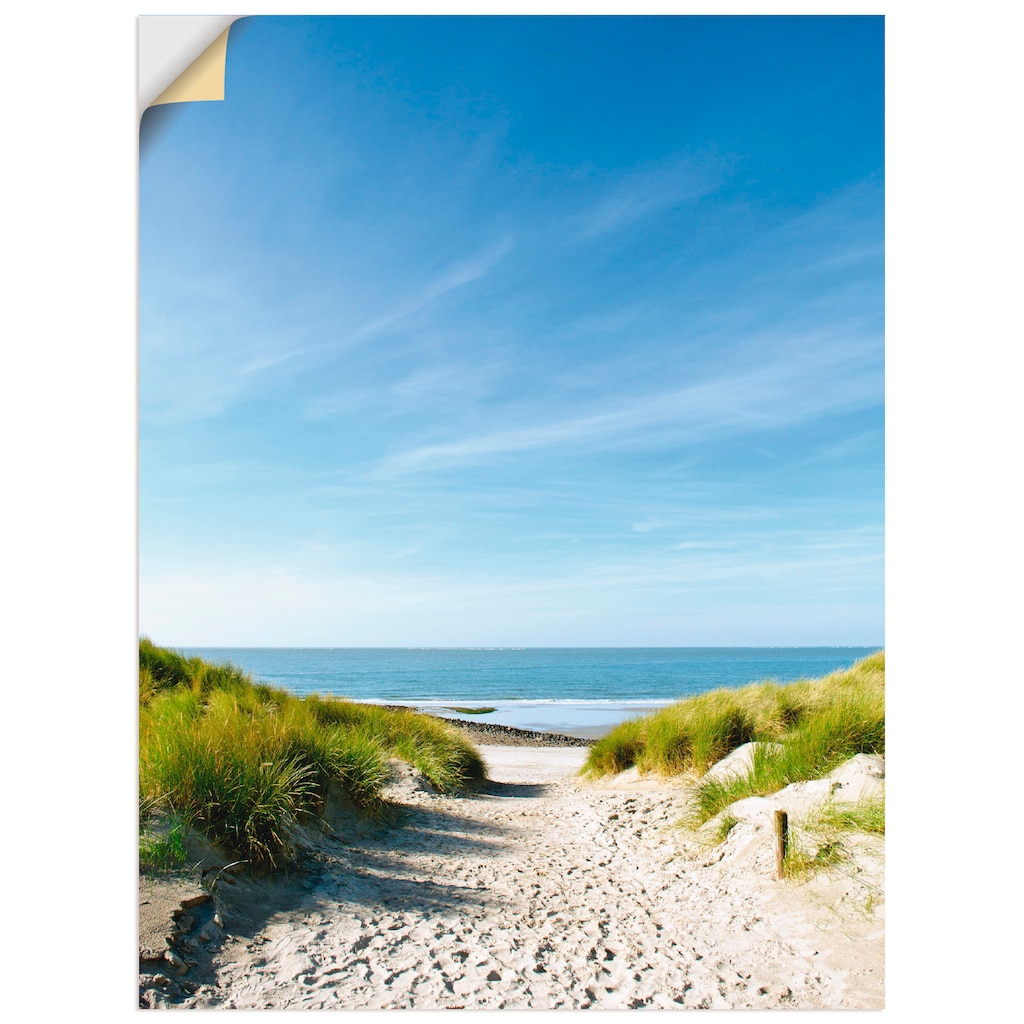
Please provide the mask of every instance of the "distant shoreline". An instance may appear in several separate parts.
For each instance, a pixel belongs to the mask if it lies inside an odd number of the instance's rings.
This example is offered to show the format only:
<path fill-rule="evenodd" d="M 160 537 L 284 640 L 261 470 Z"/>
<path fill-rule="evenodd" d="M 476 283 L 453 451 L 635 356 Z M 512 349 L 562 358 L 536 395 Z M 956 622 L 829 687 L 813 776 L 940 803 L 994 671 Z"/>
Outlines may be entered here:
<path fill-rule="evenodd" d="M 591 746 L 601 735 L 577 735 L 519 728 L 497 724 L 453 718 L 418 708 L 412 708 L 422 713 L 429 714 L 459 728 L 475 743 L 506 746 L 585 747 Z M 407 709 L 408 705 L 383 705 L 395 710 Z M 577 732 L 590 732 L 595 730 L 581 729 Z M 610 730 L 602 729 L 597 731 L 601 734 Z"/>

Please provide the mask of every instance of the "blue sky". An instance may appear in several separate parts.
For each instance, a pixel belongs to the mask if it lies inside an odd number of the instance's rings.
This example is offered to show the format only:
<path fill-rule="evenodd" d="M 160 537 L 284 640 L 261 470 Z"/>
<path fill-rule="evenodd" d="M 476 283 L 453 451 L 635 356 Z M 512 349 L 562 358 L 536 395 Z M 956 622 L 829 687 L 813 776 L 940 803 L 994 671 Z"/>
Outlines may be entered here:
<path fill-rule="evenodd" d="M 883 19 L 879 18 L 251 18 L 235 24 L 229 43 L 225 101 L 167 107 L 146 130 L 140 167 L 140 628 L 157 642 L 178 645 L 579 645 L 880 644 L 884 641 L 884 179 Z"/>

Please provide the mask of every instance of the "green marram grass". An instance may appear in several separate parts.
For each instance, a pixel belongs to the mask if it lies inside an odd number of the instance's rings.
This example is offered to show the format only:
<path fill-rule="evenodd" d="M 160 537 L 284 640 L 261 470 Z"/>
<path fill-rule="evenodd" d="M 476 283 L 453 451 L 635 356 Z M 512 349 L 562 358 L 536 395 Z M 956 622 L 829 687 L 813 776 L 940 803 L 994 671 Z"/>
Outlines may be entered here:
<path fill-rule="evenodd" d="M 805 877 L 819 870 L 838 866 L 850 857 L 850 839 L 856 835 L 885 837 L 885 805 L 884 796 L 863 798 L 857 802 L 837 804 L 831 801 L 817 809 L 804 820 L 790 826 L 790 844 L 784 866 L 784 873 L 791 877 Z"/>
<path fill-rule="evenodd" d="M 884 754 L 885 728 L 884 651 L 880 651 L 843 670 L 815 679 L 786 684 L 766 682 L 737 689 L 721 689 L 679 702 L 650 715 L 623 723 L 592 747 L 583 771 L 590 776 L 618 773 L 635 765 L 641 773 L 700 776 L 730 752 L 748 741 L 756 743 L 752 769 L 747 777 L 697 784 L 694 825 L 707 821 L 735 801 L 751 795 L 768 795 L 792 783 L 821 777 L 858 752 Z"/>
<path fill-rule="evenodd" d="M 861 800 L 852 804 L 829 804 L 814 818 L 814 825 L 819 828 L 836 830 L 846 832 L 860 832 L 872 835 L 885 836 L 885 806 L 884 797 Z"/>
<path fill-rule="evenodd" d="M 186 840 L 187 828 L 183 819 L 179 816 L 172 816 L 168 821 L 160 823 L 165 826 L 161 829 L 144 828 L 140 831 L 139 844 L 139 855 L 140 867 L 149 872 L 158 872 L 171 871 L 184 867 L 187 860 L 187 844 Z"/>
<path fill-rule="evenodd" d="M 714 834 L 714 842 L 719 845 L 726 840 L 734 827 L 739 824 L 739 821 L 734 815 L 726 814 L 721 816 Z"/>
<path fill-rule="evenodd" d="M 279 689 L 254 682 L 250 676 L 231 665 L 214 665 L 155 645 L 145 638 L 140 641 L 140 807 L 168 812 L 186 828 L 197 829 L 258 868 L 272 868 L 288 861 L 294 854 L 292 834 L 296 823 L 322 811 L 329 786 L 336 783 L 357 806 L 372 815 L 383 807 L 381 792 L 390 775 L 388 758 L 398 757 L 416 766 L 437 790 L 448 793 L 476 784 L 484 779 L 484 764 L 477 750 L 453 728 L 426 715 L 314 696 L 301 699 Z M 144 856 L 160 860 L 162 847 L 152 851 L 142 842 Z"/>

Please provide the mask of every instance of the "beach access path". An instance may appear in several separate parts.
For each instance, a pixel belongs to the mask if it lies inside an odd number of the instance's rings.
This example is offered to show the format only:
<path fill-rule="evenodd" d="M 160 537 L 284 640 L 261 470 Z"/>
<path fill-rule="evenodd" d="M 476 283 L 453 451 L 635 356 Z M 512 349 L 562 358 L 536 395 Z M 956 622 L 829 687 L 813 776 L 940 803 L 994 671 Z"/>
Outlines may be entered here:
<path fill-rule="evenodd" d="M 598 786 L 575 777 L 588 751 L 572 747 L 481 746 L 492 780 L 480 793 L 451 797 L 436 794 L 404 765 L 389 795 L 401 806 L 400 819 L 389 826 L 369 823 L 321 839 L 322 871 L 282 882 L 272 891 L 243 877 L 217 894 L 225 933 L 204 964 L 190 972 L 198 984 L 183 1005 L 248 1008 L 682 1008 L 687 1007 L 878 1008 L 883 1005 L 881 924 L 877 909 L 862 921 L 838 920 L 807 885 L 774 881 L 763 857 L 737 865 L 684 856 L 676 838 L 687 795 L 679 785 L 637 779 Z"/>

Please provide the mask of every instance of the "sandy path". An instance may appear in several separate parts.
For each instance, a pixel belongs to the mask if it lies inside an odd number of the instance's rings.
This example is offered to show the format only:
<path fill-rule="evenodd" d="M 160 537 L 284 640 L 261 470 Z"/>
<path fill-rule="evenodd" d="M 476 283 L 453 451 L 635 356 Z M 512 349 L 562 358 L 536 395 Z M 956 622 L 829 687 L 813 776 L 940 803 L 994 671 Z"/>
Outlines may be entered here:
<path fill-rule="evenodd" d="M 347 1008 L 813 1007 L 866 1005 L 863 995 L 849 1001 L 842 970 L 835 968 L 810 918 L 789 907 L 781 914 L 772 886 L 760 877 L 732 876 L 681 857 L 669 826 L 680 817 L 684 794 L 672 788 L 599 789 L 571 778 L 586 749 L 481 747 L 494 781 L 485 793 L 459 798 L 440 797 L 406 781 L 395 794 L 409 809 L 398 828 L 367 827 L 351 846 L 331 840 L 333 864 L 313 886 L 291 894 L 292 905 L 245 928 L 242 913 L 225 915 L 226 938 L 189 1005 L 202 1007 Z M 237 885 L 232 898 L 240 908 L 246 895 Z"/>

